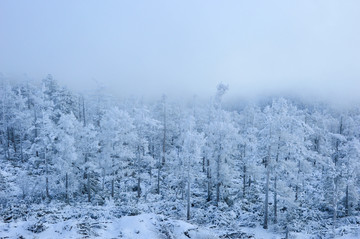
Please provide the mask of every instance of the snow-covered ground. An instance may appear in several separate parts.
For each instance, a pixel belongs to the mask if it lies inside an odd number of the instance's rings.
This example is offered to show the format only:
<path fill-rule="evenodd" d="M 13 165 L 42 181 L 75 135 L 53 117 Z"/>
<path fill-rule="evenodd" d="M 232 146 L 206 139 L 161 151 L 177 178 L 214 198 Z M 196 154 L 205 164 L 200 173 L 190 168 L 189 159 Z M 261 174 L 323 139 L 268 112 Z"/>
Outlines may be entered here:
<path fill-rule="evenodd" d="M 43 239 L 99 238 L 151 239 L 163 239 L 167 238 L 178 239 L 186 239 L 190 238 L 199 239 L 232 238 L 274 239 L 282 239 L 286 235 L 280 235 L 270 230 L 265 230 L 259 226 L 253 228 L 247 227 L 243 227 L 241 231 L 231 232 L 226 232 L 208 228 L 197 226 L 181 220 L 170 219 L 162 215 L 158 215 L 153 213 L 146 213 L 133 216 L 123 216 L 119 218 L 106 214 L 89 217 L 82 215 L 69 214 L 69 211 L 64 210 L 53 213 L 55 214 L 38 217 L 30 217 L 25 220 L 14 220 L 8 223 L 0 222 L 0 238 L 23 238 Z M 301 233 L 296 233 L 292 232 L 288 238 L 310 239 L 315 238 L 320 238 L 313 235 Z M 347 235 L 335 238 L 342 239 L 355 239 L 360 238 L 360 233 L 353 235 Z M 51 218 L 57 218 L 54 220 L 48 220 Z"/>
<path fill-rule="evenodd" d="M 201 228 L 180 220 L 176 220 L 168 219 L 162 216 L 154 214 L 142 214 L 134 216 L 124 216 L 120 218 L 101 218 L 97 221 L 89 218 L 72 219 L 52 223 L 37 221 L 24 221 L 20 220 L 7 223 L 0 223 L 0 238 L 47 238 L 51 239 L 78 238 L 88 237 L 93 238 L 125 238 L 129 239 L 164 238 L 172 238 L 185 239 L 192 238 L 207 239 L 218 238 L 215 232 L 210 231 L 209 229 Z"/>

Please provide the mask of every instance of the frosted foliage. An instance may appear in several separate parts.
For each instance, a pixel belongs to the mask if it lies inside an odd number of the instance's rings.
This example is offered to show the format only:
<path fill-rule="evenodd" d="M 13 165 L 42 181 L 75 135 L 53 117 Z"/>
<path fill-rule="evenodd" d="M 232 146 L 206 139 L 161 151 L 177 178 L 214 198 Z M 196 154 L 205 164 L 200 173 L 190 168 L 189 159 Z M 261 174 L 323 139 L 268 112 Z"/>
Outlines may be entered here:
<path fill-rule="evenodd" d="M 360 219 L 360 111 L 358 106 L 346 109 L 336 109 L 327 104 L 305 103 L 299 100 L 280 98 L 265 98 L 257 103 L 240 102 L 230 107 L 223 99 L 230 87 L 221 83 L 217 87 L 212 98 L 205 102 L 194 100 L 186 104 L 161 95 L 156 103 L 134 98 L 120 100 L 104 94 L 102 88 L 84 95 L 71 91 L 57 83 L 50 74 L 41 83 L 1 81 L 0 89 L 0 237 L 11 238 L 268 238 L 358 238 Z"/>

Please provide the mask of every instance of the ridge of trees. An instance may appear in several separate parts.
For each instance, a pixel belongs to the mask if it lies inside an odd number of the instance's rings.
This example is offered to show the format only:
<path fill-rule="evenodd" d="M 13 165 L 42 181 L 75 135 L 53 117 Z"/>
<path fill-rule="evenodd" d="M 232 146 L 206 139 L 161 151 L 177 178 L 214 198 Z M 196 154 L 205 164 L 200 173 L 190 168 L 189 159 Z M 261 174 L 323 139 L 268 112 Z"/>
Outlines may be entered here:
<path fill-rule="evenodd" d="M 1 190 L 0 201 L 3 208 L 15 202 L 37 203 L 58 200 L 70 205 L 76 202 L 103 204 L 105 200 L 111 199 L 127 204 L 136 204 L 140 199 L 148 203 L 154 196 L 163 201 L 174 200 L 184 205 L 184 210 L 179 213 L 189 220 L 200 220 L 199 215 L 192 212 L 198 208 L 214 207 L 231 209 L 241 204 L 244 211 L 251 209 L 265 229 L 276 224 L 295 230 L 300 221 L 312 220 L 316 217 L 331 218 L 334 228 L 339 218 L 359 215 L 360 169 L 360 108 L 344 111 L 334 111 L 329 106 L 319 105 L 298 107 L 302 102 L 293 103 L 283 98 L 278 98 L 263 107 L 249 104 L 240 111 L 228 111 L 222 105 L 222 97 L 228 89 L 227 85 L 219 84 L 214 98 L 205 104 L 195 104 L 184 106 L 170 101 L 164 96 L 154 105 L 135 100 L 119 103 L 100 94 L 82 95 L 72 92 L 61 86 L 50 75 L 42 81 L 40 88 L 27 82 L 10 84 L 3 79 L 0 86 L 0 186 Z"/>

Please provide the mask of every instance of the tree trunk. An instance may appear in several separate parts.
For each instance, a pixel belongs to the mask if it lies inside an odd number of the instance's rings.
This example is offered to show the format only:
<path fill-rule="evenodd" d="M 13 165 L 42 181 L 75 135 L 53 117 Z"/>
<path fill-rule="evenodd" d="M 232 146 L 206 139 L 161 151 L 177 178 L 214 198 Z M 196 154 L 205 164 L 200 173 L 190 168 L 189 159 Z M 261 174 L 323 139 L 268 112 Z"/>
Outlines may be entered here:
<path fill-rule="evenodd" d="M 205 161 L 206 161 L 204 156 L 202 159 L 202 172 L 205 172 Z"/>
<path fill-rule="evenodd" d="M 23 147 L 22 136 L 21 134 L 19 135 L 20 141 L 20 158 L 22 163 L 24 163 L 23 151 Z"/>
<path fill-rule="evenodd" d="M 27 107 L 29 111 L 31 107 L 30 102 L 31 104 L 30 99 L 30 92 L 28 83 L 26 84 L 27 94 L 26 93 L 27 101 Z"/>
<path fill-rule="evenodd" d="M 190 220 L 190 175 L 189 170 L 191 169 L 188 169 L 187 185 L 187 220 Z"/>
<path fill-rule="evenodd" d="M 87 190 L 88 198 L 88 202 L 91 202 L 91 185 L 90 176 L 91 175 L 87 174 Z"/>
<path fill-rule="evenodd" d="M 11 156 L 10 153 L 10 131 L 8 127 L 6 127 L 7 138 L 6 143 L 6 147 L 7 157 L 6 157 L 9 161 Z"/>
<path fill-rule="evenodd" d="M 49 186 L 48 171 L 48 165 L 47 156 L 46 152 L 47 150 L 45 147 L 45 155 L 44 153 L 45 161 L 45 166 L 46 182 L 46 196 L 48 200 L 50 198 L 49 191 Z"/>
<path fill-rule="evenodd" d="M 275 176 L 274 185 L 274 224 L 278 223 L 277 222 L 277 176 Z"/>
<path fill-rule="evenodd" d="M 346 192 L 345 203 L 345 215 L 348 216 L 349 216 L 349 189 L 347 184 L 346 188 Z"/>
<path fill-rule="evenodd" d="M 268 229 L 268 204 L 269 188 L 269 183 L 270 171 L 268 167 L 266 174 L 266 180 L 265 191 L 265 195 L 264 212 L 264 223 L 263 227 L 264 229 Z"/>
<path fill-rule="evenodd" d="M 243 169 L 243 198 L 245 198 L 246 194 L 245 190 L 246 192 L 246 167 L 244 164 Z"/>
<path fill-rule="evenodd" d="M 112 158 L 112 173 L 111 188 L 111 197 L 114 198 L 114 188 L 115 184 L 114 186 L 115 180 L 115 165 L 114 158 Z"/>
<path fill-rule="evenodd" d="M 111 197 L 114 198 L 114 176 L 111 181 Z"/>
<path fill-rule="evenodd" d="M 37 125 L 38 127 L 37 120 L 37 116 L 35 106 L 34 109 L 34 140 L 35 138 L 35 141 L 38 136 L 38 130 Z"/>
<path fill-rule="evenodd" d="M 7 161 L 9 159 L 8 155 L 8 151 L 5 135 L 5 129 L 2 134 L 2 143 L 4 147 L 3 146 L 4 150 L 4 157 Z"/>
<path fill-rule="evenodd" d="M 268 229 L 268 205 L 269 189 L 270 171 L 270 165 L 269 167 L 270 161 L 271 146 L 269 146 L 267 160 L 266 164 L 265 162 L 265 167 L 267 168 L 266 172 L 266 176 L 265 193 L 264 211 L 264 223 L 263 227 L 264 229 Z M 271 136 L 271 133 L 270 134 Z"/>
<path fill-rule="evenodd" d="M 207 201 L 210 201 L 211 199 L 211 175 L 210 162 L 208 158 L 207 161 Z"/>
<path fill-rule="evenodd" d="M 160 194 L 160 173 L 161 167 L 160 160 L 159 158 L 158 168 L 157 183 L 157 194 Z"/>
<path fill-rule="evenodd" d="M 141 195 L 141 191 L 140 182 L 141 180 L 140 175 L 141 171 L 140 158 L 141 152 L 139 144 L 137 147 L 137 167 L 138 175 L 137 190 L 137 196 L 139 199 Z"/>
<path fill-rule="evenodd" d="M 335 177 L 333 180 L 333 186 L 334 190 L 333 195 L 333 230 L 335 231 L 336 226 L 337 214 L 337 180 Z"/>
<path fill-rule="evenodd" d="M 78 118 L 79 122 L 82 122 L 82 116 L 81 101 L 82 99 L 79 95 L 78 100 Z"/>
<path fill-rule="evenodd" d="M 217 174 L 216 189 L 216 206 L 218 206 L 220 199 L 220 183 L 221 185 L 220 180 L 220 153 L 219 153 L 217 161 L 217 169 L 216 176 Z"/>
<path fill-rule="evenodd" d="M 141 196 L 141 191 L 140 182 L 141 180 L 139 175 L 138 179 L 137 188 L 137 197 L 140 198 Z"/>
<path fill-rule="evenodd" d="M 105 168 L 102 168 L 102 191 L 104 191 L 105 187 Z"/>
<path fill-rule="evenodd" d="M 49 193 L 49 184 L 48 175 L 46 175 L 46 197 L 49 199 L 50 198 Z"/>
<path fill-rule="evenodd" d="M 11 137 L 11 141 L 13 145 L 14 152 L 16 155 L 17 150 L 15 136 L 15 130 L 16 129 L 12 128 L 10 133 Z"/>
<path fill-rule="evenodd" d="M 84 97 L 82 97 L 82 108 L 83 116 L 82 114 L 83 118 L 83 126 L 86 126 L 86 121 L 85 112 L 85 108 Z"/>
<path fill-rule="evenodd" d="M 166 103 L 164 99 L 164 107 L 163 124 L 163 146 L 162 151 L 163 149 L 162 160 L 162 165 L 166 164 L 165 163 L 166 145 L 166 132 L 167 128 L 165 127 L 167 127 L 166 120 Z"/>
<path fill-rule="evenodd" d="M 2 137 L 3 135 L 3 142 L 2 142 L 4 146 L 4 155 L 6 160 L 9 160 L 10 158 L 10 156 L 8 144 L 8 137 L 7 140 L 5 135 L 7 131 L 8 126 L 5 114 L 5 104 L 4 102 L 6 98 L 5 98 L 2 102 L 2 116 L 3 132 Z M 6 93 L 5 96 L 6 97 Z"/>
<path fill-rule="evenodd" d="M 66 183 L 65 181 L 66 193 L 66 203 L 69 204 L 69 199 L 68 186 L 69 186 L 68 183 L 68 173 L 66 173 L 66 181 L 65 179 Z"/>
<path fill-rule="evenodd" d="M 278 223 L 277 222 L 277 173 L 278 172 L 274 171 L 275 176 L 274 183 L 274 224 Z M 276 160 L 276 164 L 278 163 L 280 150 L 280 141 L 281 139 L 279 135 L 277 149 Z"/>

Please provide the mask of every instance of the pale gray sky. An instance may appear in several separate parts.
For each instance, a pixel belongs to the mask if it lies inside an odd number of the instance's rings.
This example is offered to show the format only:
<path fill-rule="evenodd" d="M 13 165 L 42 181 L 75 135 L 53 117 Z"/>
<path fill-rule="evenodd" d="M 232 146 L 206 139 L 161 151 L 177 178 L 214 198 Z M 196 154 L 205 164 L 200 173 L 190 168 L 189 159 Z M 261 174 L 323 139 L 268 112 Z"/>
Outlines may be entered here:
<path fill-rule="evenodd" d="M 272 93 L 287 92 L 302 94 L 308 93 L 335 98 L 339 100 L 360 100 L 360 0 L 328 0 L 226 1 L 87 1 L 58 1 L 46 0 L 22 1 L 0 0 L 0 71 L 6 75 L 25 74 L 32 78 L 44 78 L 49 72 L 57 79 L 72 88 L 81 89 L 94 86 L 93 78 L 106 85 L 116 95 L 143 95 L 147 97 L 158 97 L 163 93 L 176 96 L 197 94 L 207 96 L 213 94 L 217 83 L 221 81 L 230 85 L 229 94 L 233 96 L 255 96 Z"/>

